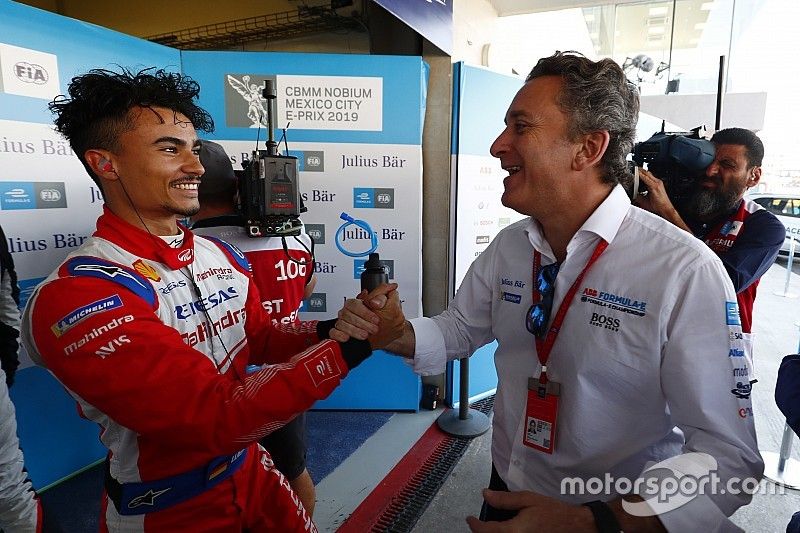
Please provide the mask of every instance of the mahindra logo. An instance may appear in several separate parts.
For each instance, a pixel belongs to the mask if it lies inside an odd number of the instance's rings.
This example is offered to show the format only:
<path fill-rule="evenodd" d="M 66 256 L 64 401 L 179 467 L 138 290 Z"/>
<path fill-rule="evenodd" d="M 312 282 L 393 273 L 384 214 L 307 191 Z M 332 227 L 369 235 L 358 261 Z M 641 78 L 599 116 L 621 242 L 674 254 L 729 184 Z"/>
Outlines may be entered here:
<path fill-rule="evenodd" d="M 44 189 L 40 191 L 40 196 L 41 200 L 49 202 L 56 202 L 61 200 L 61 192 L 55 189 Z"/>
<path fill-rule="evenodd" d="M 47 83 L 49 79 L 49 74 L 41 65 L 24 62 L 17 62 L 13 68 L 15 76 L 20 80 L 26 83 L 31 83 L 39 85 L 43 85 Z"/>
<path fill-rule="evenodd" d="M 193 250 L 191 249 L 186 249 L 188 250 L 184 250 L 178 254 L 178 259 L 183 262 L 187 262 L 192 260 L 193 254 Z"/>

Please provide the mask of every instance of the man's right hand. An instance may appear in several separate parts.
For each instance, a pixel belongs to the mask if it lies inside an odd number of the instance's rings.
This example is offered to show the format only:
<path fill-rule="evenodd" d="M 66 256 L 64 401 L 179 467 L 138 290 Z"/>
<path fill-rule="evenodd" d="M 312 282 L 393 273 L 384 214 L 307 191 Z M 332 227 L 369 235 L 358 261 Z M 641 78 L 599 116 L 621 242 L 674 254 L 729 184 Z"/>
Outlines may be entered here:
<path fill-rule="evenodd" d="M 330 338 L 345 343 L 350 337 L 369 341 L 374 350 L 383 348 L 402 334 L 405 321 L 397 291 L 397 283 L 381 285 L 368 294 L 365 290 L 355 299 L 348 299 L 338 314 L 338 318 L 333 329 L 329 333 Z"/>
<path fill-rule="evenodd" d="M 634 200 L 634 204 L 641 208 L 651 212 L 670 222 L 674 225 L 688 232 L 691 232 L 685 222 L 679 214 L 667 194 L 663 181 L 658 178 L 648 171 L 640 167 L 638 170 L 641 182 L 647 187 L 648 193 L 644 196 L 640 195 Z"/>

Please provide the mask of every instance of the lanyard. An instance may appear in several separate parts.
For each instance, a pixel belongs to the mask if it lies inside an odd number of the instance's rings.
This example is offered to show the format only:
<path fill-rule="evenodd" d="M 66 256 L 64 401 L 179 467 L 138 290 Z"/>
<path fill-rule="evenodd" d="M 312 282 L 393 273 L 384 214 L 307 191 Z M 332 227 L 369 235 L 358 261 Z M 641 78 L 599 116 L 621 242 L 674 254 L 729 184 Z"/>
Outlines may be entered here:
<path fill-rule="evenodd" d="M 607 247 L 608 243 L 601 239 L 587 263 L 565 296 L 544 339 L 534 336 L 538 357 L 543 369 L 539 378 L 541 384 L 547 383 L 546 365 L 564 319 L 575 295 L 585 275 Z M 533 290 L 532 295 L 534 303 L 540 301 L 541 296 L 538 290 L 537 278 L 541 263 L 541 254 L 535 249 L 533 265 Z"/>

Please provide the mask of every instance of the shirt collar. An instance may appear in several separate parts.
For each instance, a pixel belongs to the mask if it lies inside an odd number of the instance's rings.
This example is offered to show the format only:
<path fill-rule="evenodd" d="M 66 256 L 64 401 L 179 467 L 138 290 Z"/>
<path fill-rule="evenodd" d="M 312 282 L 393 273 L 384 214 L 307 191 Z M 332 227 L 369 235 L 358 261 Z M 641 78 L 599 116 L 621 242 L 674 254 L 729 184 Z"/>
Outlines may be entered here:
<path fill-rule="evenodd" d="M 182 268 L 194 261 L 193 233 L 179 224 L 178 229 L 183 232 L 184 236 L 181 246 L 177 248 L 172 248 L 160 238 L 134 226 L 117 216 L 104 205 L 103 213 L 97 222 L 97 231 L 93 234 L 116 244 L 129 252 L 142 258 L 155 260 L 165 264 L 174 270 Z"/>
<path fill-rule="evenodd" d="M 572 238 L 567 247 L 568 254 L 577 246 L 599 237 L 611 244 L 631 206 L 629 198 L 622 185 L 617 184 L 611 191 L 604 201 L 600 204 L 579 229 Z M 525 230 L 532 245 L 544 255 L 554 258 L 551 247 L 544 237 L 540 224 L 531 217 Z"/>

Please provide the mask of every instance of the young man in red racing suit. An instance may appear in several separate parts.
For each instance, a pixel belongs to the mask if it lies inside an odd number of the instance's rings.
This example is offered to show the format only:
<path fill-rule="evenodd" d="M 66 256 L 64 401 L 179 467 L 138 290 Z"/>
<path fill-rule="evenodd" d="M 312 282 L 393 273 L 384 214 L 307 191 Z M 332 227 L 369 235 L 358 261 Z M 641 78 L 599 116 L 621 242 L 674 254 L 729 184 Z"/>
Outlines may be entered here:
<path fill-rule="evenodd" d="M 197 189 L 203 170 L 198 158 L 200 142 L 194 129 L 213 130 L 212 118 L 194 103 L 200 87 L 188 77 L 162 71 L 114 72 L 95 70 L 71 80 L 68 97 L 53 101 L 56 124 L 95 181 L 102 187 L 106 205 L 93 236 L 74 252 L 34 291 L 23 316 L 23 340 L 34 361 L 47 367 L 75 397 L 82 415 L 102 426 L 101 439 L 109 449 L 101 529 L 107 531 L 316 531 L 313 522 L 257 440 L 328 395 L 351 369 L 394 336 L 403 317 L 388 317 L 372 328 L 370 338 L 351 339 L 334 328 L 334 321 L 305 323 L 272 328 L 242 253 L 228 244 L 198 237 L 177 224 L 177 218 L 190 216 L 198 210 Z M 247 363 L 276 363 L 246 376 Z"/>

